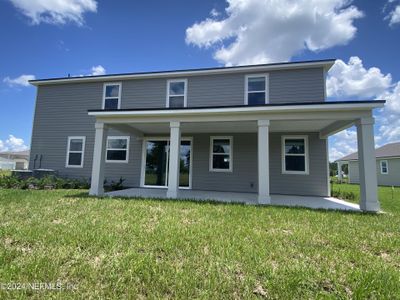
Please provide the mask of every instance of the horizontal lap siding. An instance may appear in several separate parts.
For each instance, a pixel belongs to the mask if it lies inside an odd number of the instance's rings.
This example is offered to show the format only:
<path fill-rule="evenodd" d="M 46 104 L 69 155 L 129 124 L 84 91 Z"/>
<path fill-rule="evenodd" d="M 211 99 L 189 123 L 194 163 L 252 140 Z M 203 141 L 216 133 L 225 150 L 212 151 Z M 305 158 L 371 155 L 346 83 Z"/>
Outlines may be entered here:
<path fill-rule="evenodd" d="M 257 160 L 256 135 L 253 133 L 231 134 L 227 133 L 220 136 L 233 135 L 233 172 L 209 172 L 210 138 L 210 134 L 201 134 L 193 136 L 194 149 L 193 152 L 193 189 L 207 190 L 224 191 L 253 192 L 257 192 Z M 252 183 L 254 186 L 250 187 Z"/>
<path fill-rule="evenodd" d="M 38 91 L 31 147 L 30 168 L 33 168 L 33 160 L 36 155 L 42 155 L 42 168 L 56 169 L 61 175 L 75 177 L 90 177 L 91 173 L 94 138 L 94 117 L 88 116 L 87 111 L 91 109 L 102 109 L 103 82 L 96 83 L 77 83 L 40 86 Z M 220 189 L 252 192 L 257 191 L 256 134 L 235 134 L 233 173 L 208 173 L 209 145 L 209 134 L 195 135 L 193 188 Z M 240 105 L 244 104 L 244 89 L 246 72 L 234 74 L 198 76 L 188 77 L 188 106 L 195 107 L 203 106 Z M 311 68 L 269 72 L 270 90 L 270 103 L 290 102 L 323 101 L 324 80 L 322 68 Z M 167 78 L 156 79 L 122 80 L 121 108 L 152 108 L 165 107 L 166 101 Z M 130 144 L 130 158 L 128 164 L 106 163 L 106 177 L 115 180 L 121 176 L 126 178 L 125 185 L 138 186 L 140 182 L 141 150 L 141 142 L 132 137 Z M 67 143 L 68 136 L 86 136 L 84 168 L 65 168 Z M 301 191 L 301 182 L 309 182 L 303 177 L 286 177 L 279 174 L 271 177 L 271 192 L 279 192 L 286 185 L 281 182 L 288 179 L 297 181 L 287 192 Z M 274 164 L 280 161 L 279 152 L 271 158 L 271 172 Z M 326 154 L 324 149 L 321 154 L 316 155 L 318 162 L 320 156 Z M 110 131 L 110 135 L 114 134 L 125 135 L 127 134 Z M 313 192 L 320 193 L 319 188 L 312 188 Z M 317 175 L 315 179 L 318 185 L 321 180 Z M 39 160 L 35 166 L 39 167 Z"/>
<path fill-rule="evenodd" d="M 270 103 L 276 103 L 301 102 L 320 102 L 325 100 L 324 92 L 325 86 L 323 70 L 322 68 L 315 68 L 313 69 L 303 69 L 279 71 L 271 72 L 269 81 L 270 85 Z"/>
<path fill-rule="evenodd" d="M 387 186 L 400 186 L 400 159 L 396 158 L 391 159 L 386 159 L 388 163 L 388 167 L 389 173 L 387 174 L 381 174 L 380 163 L 381 159 L 377 159 L 376 169 L 377 175 L 377 179 L 378 185 Z M 358 161 L 349 161 L 349 178 L 350 178 L 349 182 L 359 184 L 359 166 Z"/>
<path fill-rule="evenodd" d="M 80 84 L 39 87 L 36 109 L 31 147 L 30 168 L 33 169 L 33 161 L 36 155 L 42 155 L 42 159 L 41 168 L 47 168 L 56 170 L 62 176 L 81 178 L 89 178 L 91 175 L 94 137 L 95 131 L 94 126 L 95 118 L 87 116 L 87 110 L 101 107 L 103 85 L 99 83 Z M 131 137 L 130 144 L 129 164 L 106 163 L 106 178 L 109 182 L 112 180 L 117 180 L 121 176 L 126 179 L 125 184 L 132 186 L 139 186 L 141 157 L 141 141 L 137 141 L 134 137 Z M 66 161 L 68 136 L 86 136 L 83 168 L 65 168 Z M 110 129 L 108 135 L 127 135 L 126 133 L 113 130 Z M 39 158 L 36 163 L 36 168 L 39 168 Z"/>
<path fill-rule="evenodd" d="M 270 134 L 270 151 L 271 155 L 270 164 L 270 174 L 271 178 L 270 185 L 271 193 L 282 194 L 314 195 L 323 196 L 328 196 L 328 179 L 326 141 L 325 139 L 319 139 L 318 133 L 306 133 L 302 134 L 296 133 L 292 135 L 307 135 L 309 144 L 309 175 L 289 174 L 282 174 L 282 161 L 281 138 L 282 134 Z M 290 133 L 286 133 L 283 135 L 291 135 Z"/>
<path fill-rule="evenodd" d="M 400 159 L 396 158 L 392 158 L 394 159 L 386 159 L 388 164 L 388 174 L 381 174 L 380 169 L 380 159 L 377 160 L 377 165 L 378 183 L 379 185 L 392 186 L 400 186 Z"/>
<path fill-rule="evenodd" d="M 203 190 L 229 191 L 248 192 L 257 192 L 257 135 L 254 133 L 232 134 L 226 133 L 221 136 L 233 135 L 233 172 L 209 172 L 209 163 L 210 135 L 206 134 L 194 135 L 193 166 L 193 188 Z M 328 180 L 326 148 L 326 140 L 319 138 L 317 133 L 308 133 L 309 140 L 310 175 L 302 175 L 282 174 L 281 134 L 277 133 L 270 133 L 270 183 L 271 193 L 276 194 L 286 194 L 309 195 L 328 196 L 328 188 L 327 184 Z"/>

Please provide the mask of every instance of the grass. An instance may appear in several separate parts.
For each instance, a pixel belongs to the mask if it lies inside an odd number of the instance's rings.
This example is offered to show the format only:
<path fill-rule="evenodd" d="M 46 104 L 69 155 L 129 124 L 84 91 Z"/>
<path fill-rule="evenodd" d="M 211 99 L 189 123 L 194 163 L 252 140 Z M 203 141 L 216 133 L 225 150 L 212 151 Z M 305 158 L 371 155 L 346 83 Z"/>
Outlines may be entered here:
<path fill-rule="evenodd" d="M 261 207 L 241 205 L 136 199 L 103 199 L 87 197 L 86 191 L 68 190 L 41 191 L 17 190 L 0 190 L 0 299 L 29 297 L 34 299 L 51 298 L 69 299 L 76 298 L 190 298 L 217 299 L 234 298 L 307 299 L 313 298 L 400 299 L 400 193 L 397 189 L 393 200 L 390 188 L 380 188 L 379 192 L 384 214 L 369 214 L 276 207 Z M 4 284 L 17 283 L 56 283 L 72 285 L 74 289 L 55 290 L 26 288 L 19 290 L 6 290 Z M 356 190 L 357 186 L 339 185 L 343 188 Z"/>

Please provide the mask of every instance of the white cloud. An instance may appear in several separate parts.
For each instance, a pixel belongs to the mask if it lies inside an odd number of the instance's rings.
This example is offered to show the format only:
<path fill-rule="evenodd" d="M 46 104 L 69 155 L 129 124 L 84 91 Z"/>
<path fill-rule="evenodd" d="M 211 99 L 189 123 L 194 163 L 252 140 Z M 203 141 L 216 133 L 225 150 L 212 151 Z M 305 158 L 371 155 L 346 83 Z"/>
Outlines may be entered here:
<path fill-rule="evenodd" d="M 214 7 L 210 12 L 210 16 L 215 18 L 219 16 L 220 14 Z"/>
<path fill-rule="evenodd" d="M 362 61 L 359 57 L 355 56 L 350 58 L 347 64 L 341 60 L 337 60 L 329 72 L 329 76 L 327 79 L 327 95 L 330 97 L 347 97 L 368 98 L 375 97 L 383 93 L 390 87 L 392 80 L 391 74 L 383 75 L 379 69 L 374 67 L 367 69 L 364 67 Z"/>
<path fill-rule="evenodd" d="M 329 156 L 330 161 L 333 161 L 343 157 L 349 154 L 357 151 L 357 134 L 353 127 L 350 129 L 344 130 L 330 137 L 329 144 L 330 145 L 329 150 Z"/>
<path fill-rule="evenodd" d="M 392 3 L 397 2 L 399 2 L 395 0 L 389 0 L 387 4 L 386 4 L 384 8 L 384 12 L 388 10 L 389 7 L 390 11 L 384 18 L 385 20 L 389 20 L 389 25 L 392 26 L 396 25 L 396 24 L 400 23 L 400 5 L 396 5 L 394 8 Z"/>
<path fill-rule="evenodd" d="M 375 142 L 378 147 L 390 142 L 400 141 L 400 81 L 393 82 L 391 74 L 383 74 L 380 69 L 375 67 L 367 69 L 364 67 L 361 59 L 357 57 L 352 57 L 347 64 L 341 60 L 337 60 L 328 75 L 327 82 L 328 95 L 335 98 L 342 97 L 353 97 L 367 99 L 385 99 L 386 103 L 383 109 L 375 112 Z M 339 133 L 330 138 L 330 160 L 336 159 L 356 151 L 356 132 L 347 130 Z"/>
<path fill-rule="evenodd" d="M 84 13 L 89 12 L 97 12 L 97 2 L 94 0 L 10 0 L 11 3 L 22 13 L 31 20 L 32 24 L 36 25 L 41 23 L 60 24 L 64 24 L 68 22 L 72 22 L 81 25 L 84 23 Z"/>
<path fill-rule="evenodd" d="M 23 151 L 28 149 L 30 148 L 26 145 L 25 144 L 24 140 L 20 138 L 18 138 L 12 135 L 9 135 L 8 139 L 4 142 L 1 139 L 0 142 L 0 152 L 5 151 Z"/>
<path fill-rule="evenodd" d="M 98 75 L 102 75 L 106 74 L 106 71 L 104 67 L 100 65 L 96 66 L 93 66 L 91 69 L 91 74 L 89 74 L 95 76 Z"/>
<path fill-rule="evenodd" d="M 207 18 L 202 22 L 194 24 L 186 30 L 186 43 L 205 48 L 215 46 L 214 58 L 227 65 L 266 63 L 280 61 L 287 61 L 292 57 L 302 51 L 307 49 L 315 52 L 330 48 L 334 46 L 346 44 L 355 37 L 357 29 L 353 24 L 354 20 L 362 17 L 363 13 L 356 7 L 349 4 L 350 0 L 301 0 L 297 1 L 287 0 L 276 1 L 272 0 L 227 0 L 228 4 L 226 11 L 227 17 L 223 19 Z"/>
<path fill-rule="evenodd" d="M 7 84 L 11 87 L 16 86 L 21 86 L 25 87 L 29 86 L 29 80 L 34 80 L 36 76 L 32 75 L 26 75 L 24 74 L 18 77 L 14 78 L 12 78 L 8 77 L 8 76 L 3 79 L 3 82 Z"/>

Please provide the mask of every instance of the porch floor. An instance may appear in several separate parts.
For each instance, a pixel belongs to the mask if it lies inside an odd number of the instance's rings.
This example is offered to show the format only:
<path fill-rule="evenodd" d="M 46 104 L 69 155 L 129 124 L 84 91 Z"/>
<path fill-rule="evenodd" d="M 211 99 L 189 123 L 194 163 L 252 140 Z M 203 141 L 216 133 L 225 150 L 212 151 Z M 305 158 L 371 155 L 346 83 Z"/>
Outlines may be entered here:
<path fill-rule="evenodd" d="M 317 209 L 330 209 L 356 211 L 360 211 L 359 205 L 344 201 L 336 198 L 330 197 L 303 196 L 293 195 L 283 195 L 271 194 L 271 205 L 303 207 Z M 181 189 L 180 188 L 177 199 L 211 200 L 222 202 L 231 203 L 257 204 L 257 193 L 251 193 L 227 192 L 197 190 Z M 129 188 L 123 190 L 110 192 L 106 193 L 106 196 L 117 197 L 133 197 L 156 198 L 167 198 L 166 195 L 167 190 L 159 188 Z"/>

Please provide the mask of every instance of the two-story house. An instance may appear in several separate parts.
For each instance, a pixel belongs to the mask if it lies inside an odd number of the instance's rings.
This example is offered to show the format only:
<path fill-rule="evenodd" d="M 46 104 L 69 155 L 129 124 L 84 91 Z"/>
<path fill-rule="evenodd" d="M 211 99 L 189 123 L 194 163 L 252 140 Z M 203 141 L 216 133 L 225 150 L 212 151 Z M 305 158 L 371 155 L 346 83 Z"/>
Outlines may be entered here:
<path fill-rule="evenodd" d="M 123 177 L 127 186 L 139 189 L 155 188 L 164 189 L 165 197 L 176 198 L 182 190 L 252 193 L 257 196 L 258 203 L 270 203 L 272 195 L 330 196 L 327 136 L 356 124 L 358 131 L 358 143 L 360 158 L 361 210 L 379 211 L 374 160 L 373 109 L 383 106 L 384 101 L 368 101 L 326 102 L 325 75 L 335 60 L 313 61 L 171 71 L 32 80 L 32 84 L 38 87 L 30 157 L 41 156 L 41 168 L 55 169 L 60 175 L 66 176 L 91 178 L 90 195 L 103 195 L 103 179 L 114 180 Z"/>

